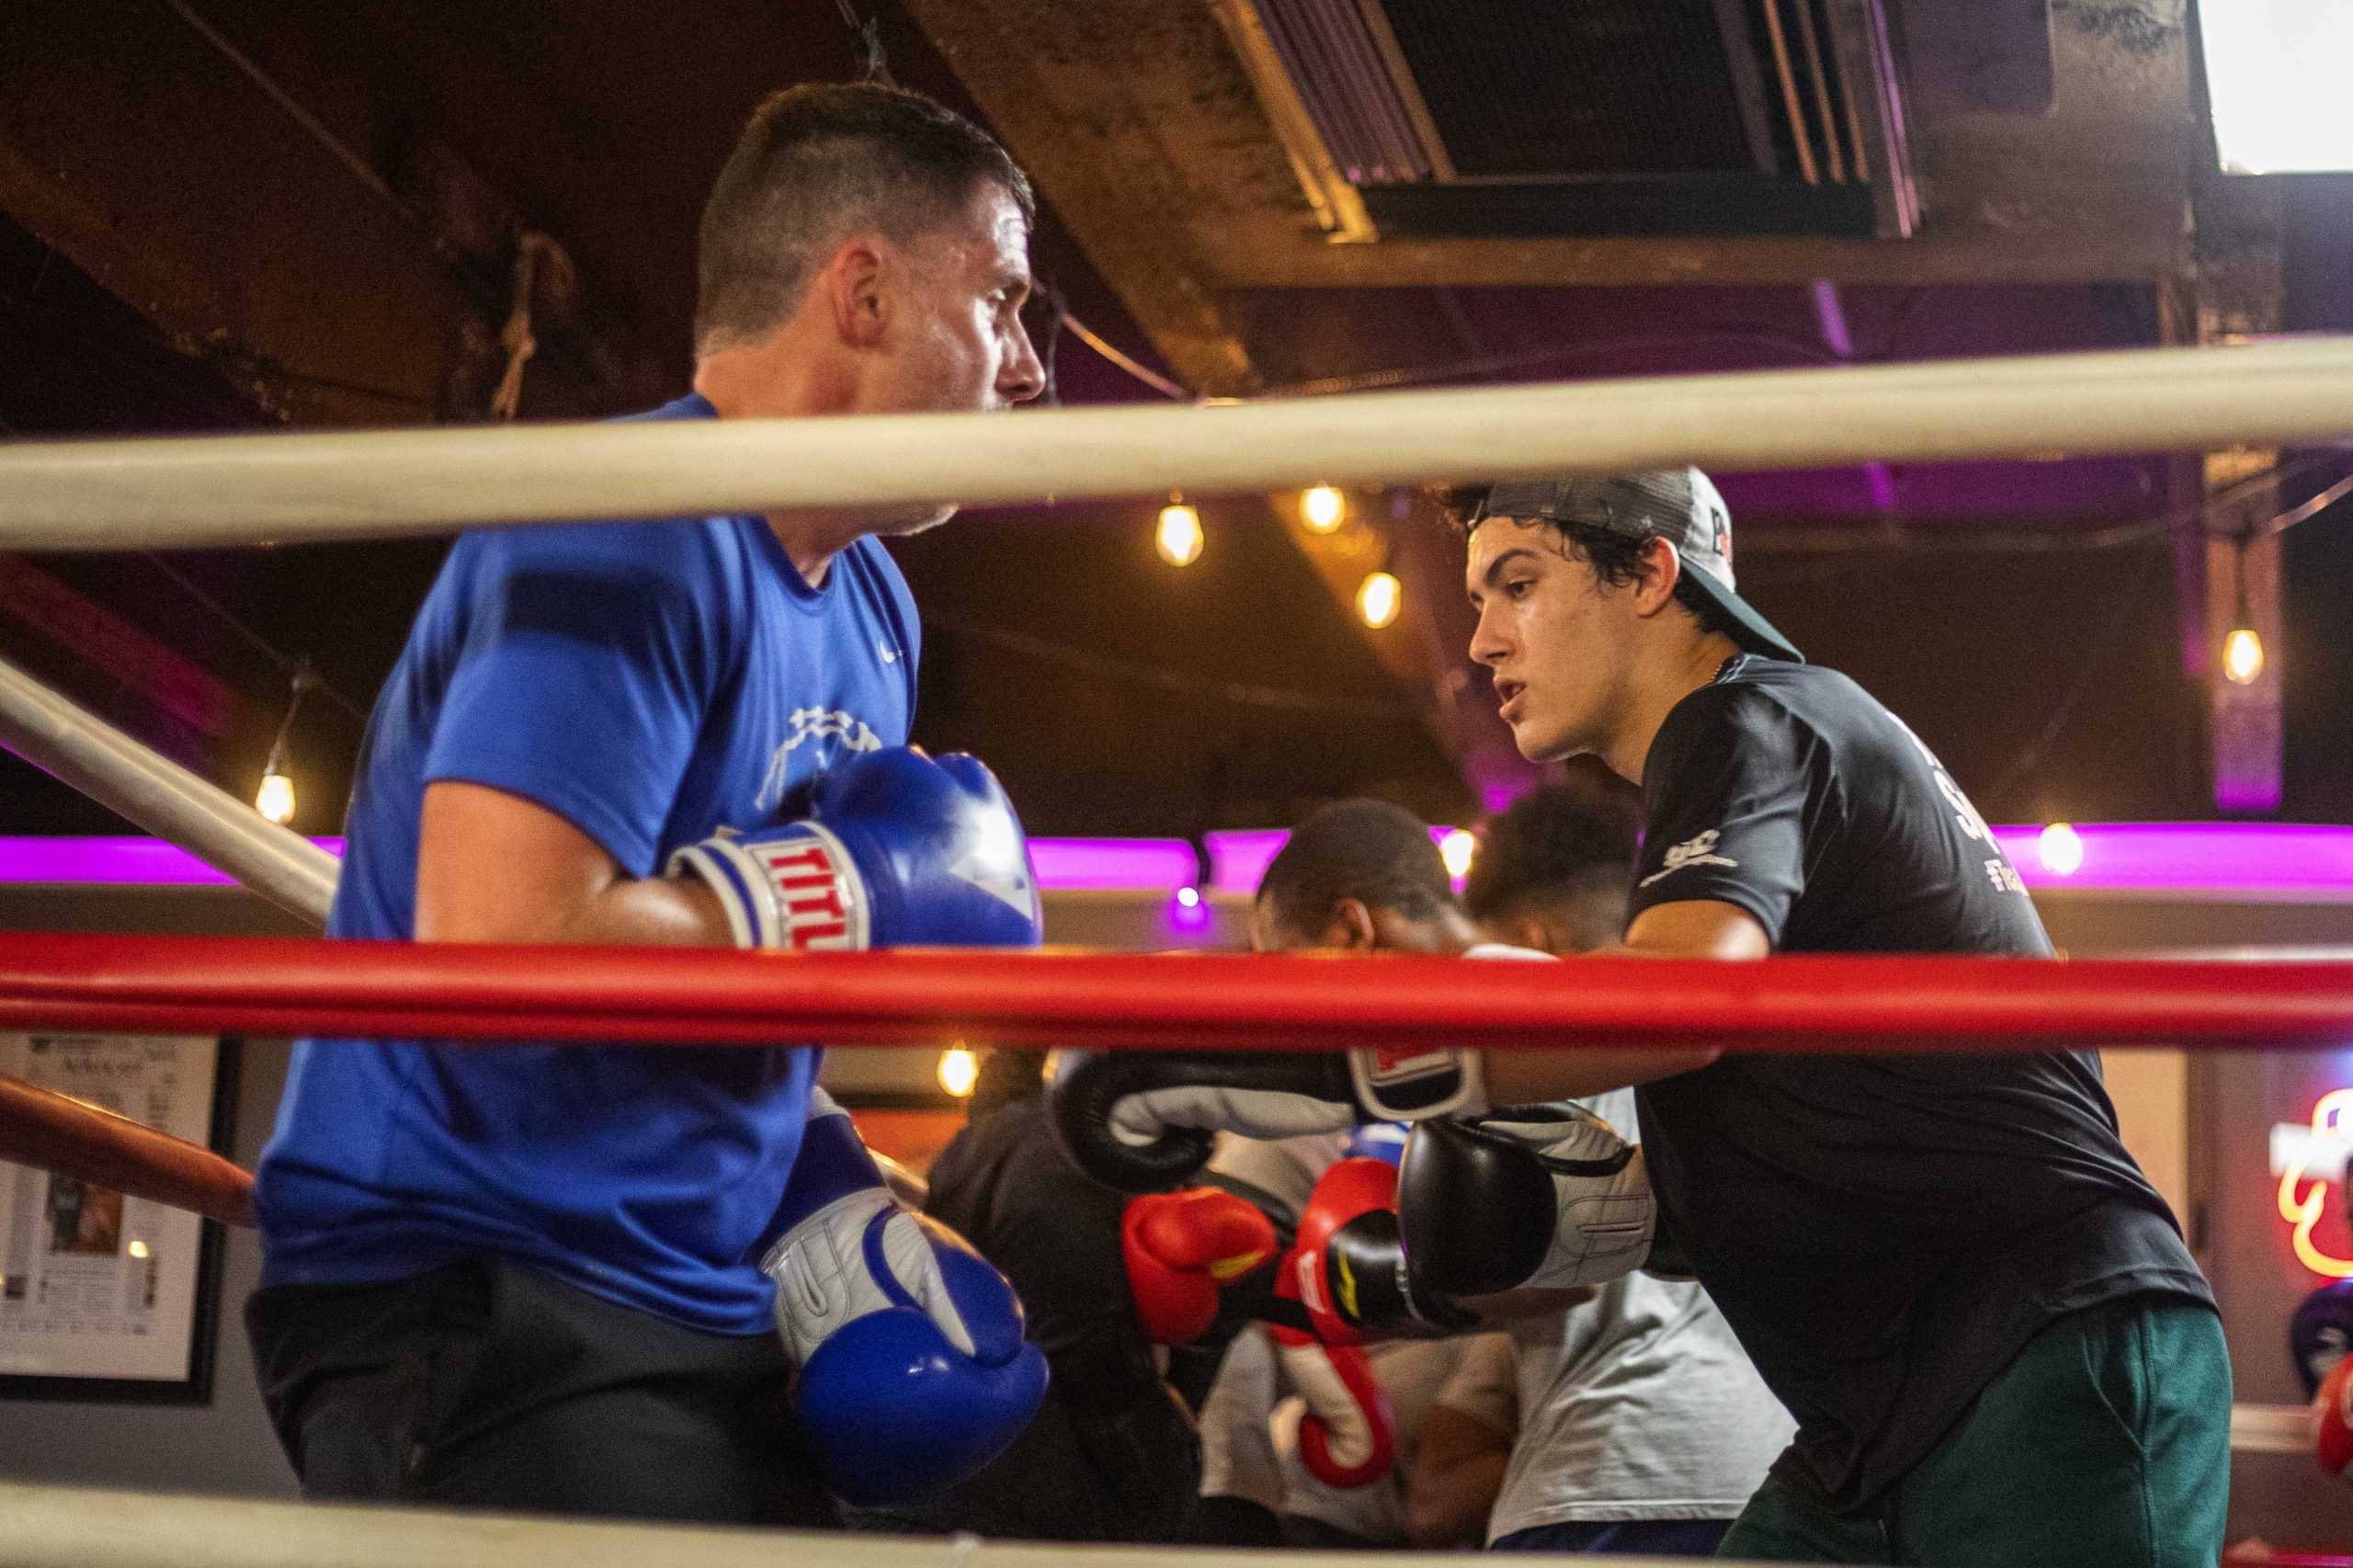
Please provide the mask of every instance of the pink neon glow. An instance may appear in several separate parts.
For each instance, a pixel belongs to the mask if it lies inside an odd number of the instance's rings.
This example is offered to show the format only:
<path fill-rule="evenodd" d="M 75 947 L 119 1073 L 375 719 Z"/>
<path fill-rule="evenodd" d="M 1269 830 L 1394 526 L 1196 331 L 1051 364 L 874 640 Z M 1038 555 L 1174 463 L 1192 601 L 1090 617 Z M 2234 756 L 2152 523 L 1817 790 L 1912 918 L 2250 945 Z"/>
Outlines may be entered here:
<path fill-rule="evenodd" d="M 174 846 L 159 839 L 138 837 L 59 837 L 0 836 L 0 884 L 130 885 L 233 885 L 233 878 Z M 342 837 L 314 838 L 311 841 L 339 858 L 345 846 Z"/>
<path fill-rule="evenodd" d="M 2086 852 L 2081 869 L 2064 878 L 2043 869 L 2039 852 L 2040 826 L 1996 827 L 1995 835 L 2027 883 L 2036 888 L 2167 889 L 2353 897 L 2353 827 L 2296 824 L 2075 824 Z M 226 885 L 230 879 L 167 843 L 141 837 L 0 837 L 0 884 L 122 885 Z M 1194 878 L 1193 851 L 1180 839 L 1038 839 L 1029 842 L 1040 882 L 1047 890 L 1150 891 L 1171 894 Z M 1248 896 L 1288 836 L 1281 829 L 1209 834 L 1213 879 L 1205 892 Z M 313 839 L 331 853 L 341 854 L 342 839 Z"/>
<path fill-rule="evenodd" d="M 1255 893 L 1267 867 L 1288 840 L 1288 830 L 1271 829 L 1209 833 L 1205 837 L 1212 866 L 1212 885 L 1216 891 L 1247 896 Z M 1441 841 L 1454 829 L 1440 824 L 1428 829 L 1434 842 Z"/>
<path fill-rule="evenodd" d="M 1033 838 L 1029 842 L 1033 866 L 1042 887 L 1051 890 L 1174 890 L 1191 881 L 1196 870 L 1192 848 L 1182 839 Z"/>
<path fill-rule="evenodd" d="M 1995 827 L 1995 835 L 2026 883 L 2032 888 L 2177 889 L 2269 893 L 2353 894 L 2353 828 L 2340 826 L 2237 823 L 2074 824 L 2084 847 L 2083 866 L 2071 875 L 2060 876 L 2044 869 L 2039 851 L 2040 826 Z"/>

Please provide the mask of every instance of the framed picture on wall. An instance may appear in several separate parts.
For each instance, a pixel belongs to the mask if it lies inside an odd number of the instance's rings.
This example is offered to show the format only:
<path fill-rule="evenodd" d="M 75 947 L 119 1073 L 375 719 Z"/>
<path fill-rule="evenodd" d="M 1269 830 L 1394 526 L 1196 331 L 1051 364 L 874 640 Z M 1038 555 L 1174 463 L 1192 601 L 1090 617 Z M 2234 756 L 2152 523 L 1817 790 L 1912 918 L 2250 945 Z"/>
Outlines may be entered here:
<path fill-rule="evenodd" d="M 210 1400 L 223 1237 L 219 1224 L 181 1210 L 40 1170 L 0 1162 L 0 1398 L 202 1403 Z M 208 1036 L 107 1036 L 55 1033 L 0 1033 L 0 1071 L 216 1150 L 225 1150 L 234 1103 L 234 1043 Z"/>

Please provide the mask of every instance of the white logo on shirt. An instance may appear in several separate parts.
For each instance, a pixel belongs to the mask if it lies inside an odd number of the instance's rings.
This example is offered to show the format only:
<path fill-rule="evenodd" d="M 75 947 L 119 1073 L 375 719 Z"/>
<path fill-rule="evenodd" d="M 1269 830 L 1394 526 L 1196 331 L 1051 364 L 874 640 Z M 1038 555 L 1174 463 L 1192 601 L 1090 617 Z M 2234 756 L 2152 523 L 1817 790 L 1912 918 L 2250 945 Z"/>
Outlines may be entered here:
<path fill-rule="evenodd" d="M 789 717 L 790 731 L 787 739 L 771 754 L 755 805 L 761 812 L 772 811 L 787 791 L 790 755 L 806 743 L 839 742 L 839 749 L 855 753 L 881 750 L 882 743 L 867 724 L 846 711 L 810 708 L 796 710 Z M 818 765 L 820 770 L 830 763 L 833 747 L 824 747 Z"/>
<path fill-rule="evenodd" d="M 900 650 L 878 642 L 876 647 L 879 657 L 884 665 L 894 664 L 900 656 Z"/>
<path fill-rule="evenodd" d="M 1739 861 L 1712 853 L 1721 838 L 1720 830 L 1709 830 L 1665 850 L 1663 869 L 1642 880 L 1637 886 L 1645 888 L 1677 871 L 1692 866 L 1709 865 L 1737 869 Z"/>

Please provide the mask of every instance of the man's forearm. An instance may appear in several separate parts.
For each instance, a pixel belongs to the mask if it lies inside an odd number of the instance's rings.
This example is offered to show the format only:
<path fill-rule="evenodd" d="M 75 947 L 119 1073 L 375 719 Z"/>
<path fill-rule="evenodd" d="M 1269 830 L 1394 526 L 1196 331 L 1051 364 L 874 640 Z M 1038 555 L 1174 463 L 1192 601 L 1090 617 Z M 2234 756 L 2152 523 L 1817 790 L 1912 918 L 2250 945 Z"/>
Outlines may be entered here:
<path fill-rule="evenodd" d="M 696 878 L 681 877 L 618 881 L 589 903 L 561 940 L 584 943 L 728 947 L 734 943 L 722 905 L 709 886 Z"/>
<path fill-rule="evenodd" d="M 555 903 L 532 910 L 472 911 L 459 907 L 435 921 L 421 910 L 416 930 L 418 940 L 554 944 L 727 947 L 733 945 L 732 931 L 717 897 L 700 881 L 680 878 L 617 879 L 567 910 Z"/>
<path fill-rule="evenodd" d="M 1581 1098 L 1663 1079 L 1708 1065 L 1722 1053 L 1715 1048 L 1689 1048 L 1667 1051 L 1487 1051 L 1482 1056 L 1487 1101 L 1495 1106 L 1529 1105 L 1568 1098 Z"/>
<path fill-rule="evenodd" d="M 1593 1051 L 1486 1051 L 1483 1056 L 1488 1102 L 1499 1106 L 1579 1098 L 1667 1078 L 1708 1065 L 1721 1055 L 1720 1048 L 1707 1047 L 1653 1051 L 1614 1049 Z M 1742 961 L 1765 958 L 1771 950 L 1771 941 L 1755 917 L 1734 904 L 1699 900 L 1654 906 L 1643 912 L 1631 923 L 1624 940 L 1573 960 L 1659 958 Z"/>
<path fill-rule="evenodd" d="M 1442 1551 L 1482 1544 L 1491 1511 L 1501 1489 L 1510 1459 L 1507 1451 L 1473 1455 L 1440 1471 L 1426 1474 L 1418 1466 L 1408 1483 L 1407 1534 L 1410 1545 L 1424 1551 Z"/>

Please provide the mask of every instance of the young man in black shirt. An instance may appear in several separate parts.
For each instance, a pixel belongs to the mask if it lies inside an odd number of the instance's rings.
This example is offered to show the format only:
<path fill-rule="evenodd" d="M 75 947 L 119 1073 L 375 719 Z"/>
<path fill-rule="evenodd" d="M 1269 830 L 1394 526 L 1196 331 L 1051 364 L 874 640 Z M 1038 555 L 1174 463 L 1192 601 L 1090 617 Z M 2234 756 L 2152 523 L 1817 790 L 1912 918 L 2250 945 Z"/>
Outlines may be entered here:
<path fill-rule="evenodd" d="M 1656 1211 L 1800 1430 L 1722 1547 L 1725 1556 L 1865 1562 L 2212 1564 L 2221 1548 L 2228 1483 L 2229 1366 L 2211 1295 L 2166 1208 L 2122 1147 L 2096 1052 L 1819 1058 L 1693 1051 L 1464 1052 L 1443 1101 L 1459 1114 L 1634 1086 Z M 1733 590 L 1728 513 L 1704 474 L 1686 469 L 1609 479 L 1499 484 L 1466 497 L 1467 589 L 1480 618 L 1472 655 L 1488 667 L 1520 751 L 1535 760 L 1591 753 L 1643 790 L 1646 831 L 1620 955 L 1746 960 L 1779 952 L 1952 953 L 2047 959 L 2052 950 L 2018 876 L 1956 783 L 1911 730 L 1843 675 L 1811 665 Z M 1211 1076 L 1170 1060 L 1165 1087 L 1132 1093 L 1113 1113 L 1127 1137 L 1207 1121 L 1249 1133 L 1262 1108 L 1297 1129 L 1301 1100 L 1336 1099 L 1340 1118 L 1394 1111 L 1384 1062 L 1316 1075 L 1311 1058 Z"/>

